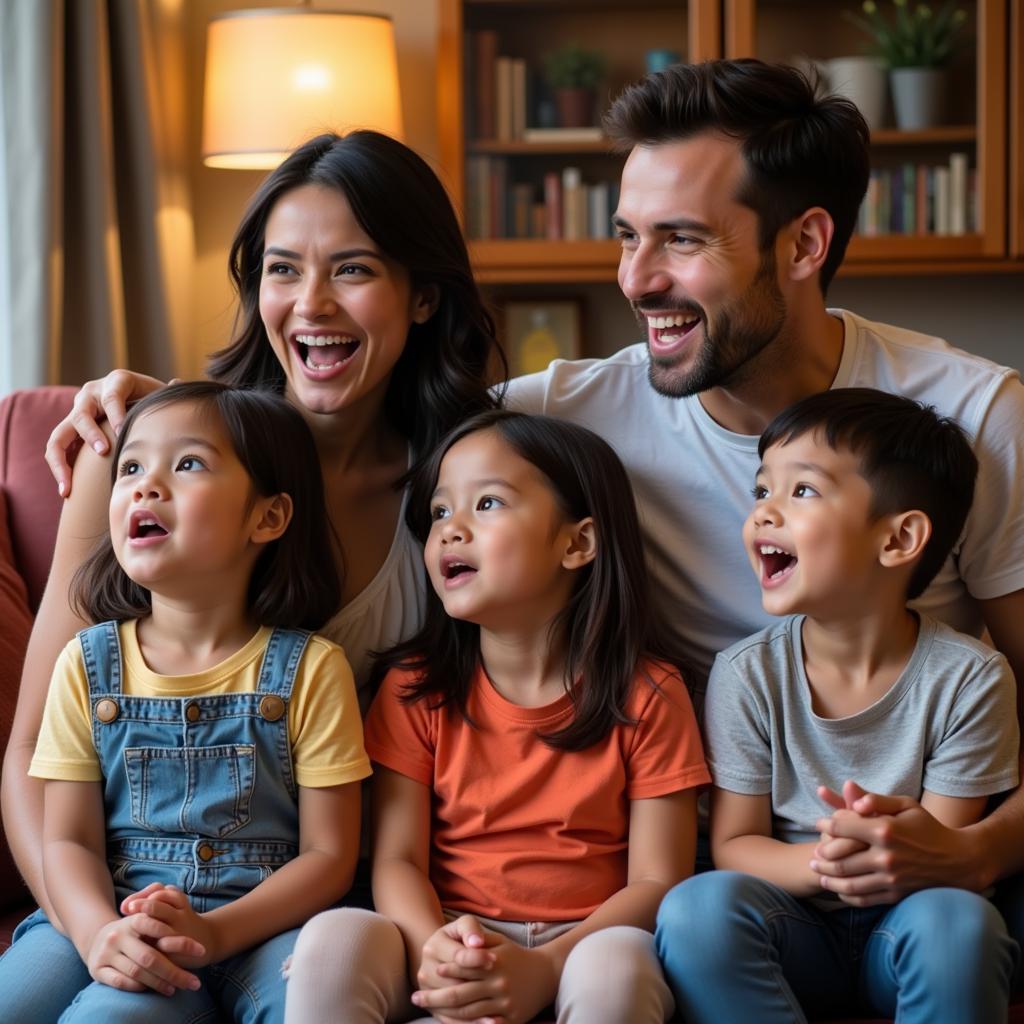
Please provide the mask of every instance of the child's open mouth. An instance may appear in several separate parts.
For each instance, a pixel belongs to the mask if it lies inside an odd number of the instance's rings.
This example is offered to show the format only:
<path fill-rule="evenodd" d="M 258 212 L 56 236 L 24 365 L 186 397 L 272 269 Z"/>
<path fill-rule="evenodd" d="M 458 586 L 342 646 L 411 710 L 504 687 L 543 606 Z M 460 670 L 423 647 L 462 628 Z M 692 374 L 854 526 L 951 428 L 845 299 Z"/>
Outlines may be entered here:
<path fill-rule="evenodd" d="M 130 540 L 142 540 L 153 539 L 167 536 L 169 531 L 156 516 L 146 510 L 137 510 L 132 513 L 130 518 L 128 536 Z"/>
<path fill-rule="evenodd" d="M 761 560 L 762 570 L 762 584 L 767 585 L 774 585 L 780 583 L 792 573 L 798 560 L 795 555 L 777 546 L 768 544 L 759 544 L 756 548 Z"/>
<path fill-rule="evenodd" d="M 442 558 L 440 569 L 446 586 L 457 586 L 473 577 L 477 571 L 475 567 L 455 556 L 446 555 Z"/>

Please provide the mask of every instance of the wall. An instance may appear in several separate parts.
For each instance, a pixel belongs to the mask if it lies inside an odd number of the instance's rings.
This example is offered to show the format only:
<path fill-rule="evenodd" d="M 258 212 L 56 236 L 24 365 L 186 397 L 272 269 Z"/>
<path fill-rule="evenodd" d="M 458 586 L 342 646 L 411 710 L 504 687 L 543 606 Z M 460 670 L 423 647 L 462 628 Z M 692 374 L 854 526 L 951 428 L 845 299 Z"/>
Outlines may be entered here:
<path fill-rule="evenodd" d="M 955 277 L 837 279 L 830 291 L 830 304 L 849 308 L 868 317 L 942 336 L 961 347 L 1024 371 L 1024 275 L 975 275 Z M 281 5 L 279 0 L 194 0 L 186 5 L 189 73 L 189 144 L 196 250 L 192 343 L 182 375 L 201 375 L 205 355 L 229 340 L 234 299 L 228 283 L 226 263 L 231 238 L 247 199 L 262 179 L 261 173 L 206 169 L 199 158 L 202 83 L 206 25 L 211 17 L 234 9 Z M 354 6 L 364 12 L 391 14 L 395 24 L 407 141 L 436 166 L 438 146 L 434 87 L 438 25 L 437 0 L 362 0 Z M 573 294 L 585 299 L 587 355 L 607 354 L 638 337 L 629 308 L 614 284 L 598 286 L 530 287 L 529 295 Z M 313 2 L 313 7 L 334 8 L 339 3 Z"/>

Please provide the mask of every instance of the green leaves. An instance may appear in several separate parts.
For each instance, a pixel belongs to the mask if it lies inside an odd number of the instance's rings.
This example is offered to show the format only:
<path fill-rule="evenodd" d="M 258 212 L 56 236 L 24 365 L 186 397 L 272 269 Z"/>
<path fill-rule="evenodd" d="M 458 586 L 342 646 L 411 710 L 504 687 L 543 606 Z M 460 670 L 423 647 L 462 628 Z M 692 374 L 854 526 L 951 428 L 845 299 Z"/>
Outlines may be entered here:
<path fill-rule="evenodd" d="M 587 50 L 576 44 L 571 43 L 558 50 L 548 54 L 544 59 L 545 70 L 547 79 L 552 88 L 572 88 L 576 87 L 594 89 L 599 85 L 604 75 L 606 63 L 604 55 L 596 51 Z"/>
<path fill-rule="evenodd" d="M 889 67 L 938 67 L 947 63 L 952 55 L 961 29 L 967 20 L 966 11 L 956 6 L 956 0 L 946 0 L 937 12 L 927 3 L 918 3 L 911 8 L 906 0 L 892 0 L 893 15 L 887 18 L 881 11 L 876 0 L 864 0 L 861 6 L 862 14 L 844 10 L 844 16 L 868 35 L 873 43 L 873 52 L 884 60 Z"/>

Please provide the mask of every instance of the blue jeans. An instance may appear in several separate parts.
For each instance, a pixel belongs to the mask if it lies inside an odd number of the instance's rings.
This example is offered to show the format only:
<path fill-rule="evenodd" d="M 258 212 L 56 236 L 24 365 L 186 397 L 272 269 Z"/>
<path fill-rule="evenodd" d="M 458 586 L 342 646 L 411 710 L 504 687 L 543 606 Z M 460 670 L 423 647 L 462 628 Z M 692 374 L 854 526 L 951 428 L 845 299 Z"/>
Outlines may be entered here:
<path fill-rule="evenodd" d="M 71 941 L 51 926 L 42 910 L 37 910 L 19 924 L 14 932 L 12 945 L 0 958 L 0 1021 L 30 1021 L 34 1024 L 55 1024 L 80 990 L 92 982 L 88 971 Z"/>
<path fill-rule="evenodd" d="M 892 906 L 822 910 L 761 879 L 735 872 L 714 871 L 692 877 L 669 892 L 659 910 L 655 944 L 682 1017 L 688 1022 L 755 1021 L 759 1024 L 792 1024 L 816 1015 L 864 1009 L 874 1014 L 897 1017 L 901 1024 L 992 1024 L 1006 1019 L 1008 998 L 1020 951 L 996 909 L 983 897 L 958 889 L 925 889 Z"/>

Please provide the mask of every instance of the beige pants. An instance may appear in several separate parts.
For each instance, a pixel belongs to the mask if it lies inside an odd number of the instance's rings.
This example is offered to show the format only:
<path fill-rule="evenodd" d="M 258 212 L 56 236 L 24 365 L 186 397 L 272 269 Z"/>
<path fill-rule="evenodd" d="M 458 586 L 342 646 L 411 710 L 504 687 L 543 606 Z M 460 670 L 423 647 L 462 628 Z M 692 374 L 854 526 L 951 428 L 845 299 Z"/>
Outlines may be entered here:
<path fill-rule="evenodd" d="M 437 1024 L 412 1004 L 404 944 L 398 928 L 384 916 L 354 907 L 324 912 L 307 922 L 296 943 L 289 974 L 285 1024 L 398 1024 L 415 1020 L 418 1024 Z M 589 934 L 576 945 L 566 960 L 555 1004 L 558 1024 L 665 1024 L 675 1005 L 655 954 L 652 936 L 639 928 L 619 926 Z M 536 947 L 568 931 L 575 923 L 507 922 L 481 918 L 483 925 L 526 947 Z"/>

